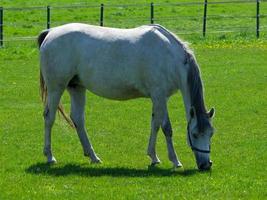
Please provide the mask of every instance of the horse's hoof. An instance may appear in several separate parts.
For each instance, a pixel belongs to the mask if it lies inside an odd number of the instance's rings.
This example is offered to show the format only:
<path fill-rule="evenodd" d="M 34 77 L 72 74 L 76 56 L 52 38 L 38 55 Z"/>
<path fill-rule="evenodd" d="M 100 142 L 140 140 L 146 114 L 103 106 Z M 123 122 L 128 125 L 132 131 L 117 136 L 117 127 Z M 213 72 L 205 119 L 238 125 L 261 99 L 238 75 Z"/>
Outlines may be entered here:
<path fill-rule="evenodd" d="M 177 164 L 174 164 L 174 167 L 177 168 L 182 168 L 183 167 L 182 163 L 178 162 Z"/>
<path fill-rule="evenodd" d="M 180 163 L 179 164 L 175 164 L 171 170 L 173 172 L 180 171 L 184 171 L 183 165 Z"/>
<path fill-rule="evenodd" d="M 56 164 L 57 162 L 55 158 L 56 157 L 50 157 L 52 158 L 48 158 L 47 163 L 50 164 Z"/>
<path fill-rule="evenodd" d="M 150 166 L 153 167 L 159 164 L 160 164 L 160 160 L 157 161 L 153 162 L 152 162 Z"/>
<path fill-rule="evenodd" d="M 98 158 L 91 160 L 91 163 L 94 164 L 101 164 L 103 162 Z"/>

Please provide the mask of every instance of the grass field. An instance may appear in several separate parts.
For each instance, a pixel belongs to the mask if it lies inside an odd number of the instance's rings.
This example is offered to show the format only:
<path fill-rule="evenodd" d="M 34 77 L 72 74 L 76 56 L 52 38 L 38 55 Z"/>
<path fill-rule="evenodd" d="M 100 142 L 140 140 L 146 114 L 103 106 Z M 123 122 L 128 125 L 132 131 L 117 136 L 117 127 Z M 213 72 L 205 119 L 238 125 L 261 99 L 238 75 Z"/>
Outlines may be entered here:
<path fill-rule="evenodd" d="M 15 38 L 30 36 L 36 36 L 42 29 L 46 28 L 47 15 L 46 10 L 47 5 L 51 5 L 51 26 L 57 26 L 69 22 L 83 22 L 93 24 L 99 24 L 100 3 L 105 3 L 104 16 L 104 25 L 115 27 L 132 27 L 150 23 L 150 1 L 141 0 L 133 1 L 125 1 L 121 0 L 111 1 L 106 0 L 88 1 L 81 3 L 79 1 L 67 0 L 56 1 L 50 0 L 45 3 L 39 0 L 33 1 L 18 1 L 2 0 L 1 6 L 4 8 L 4 39 L 9 41 Z M 228 39 L 251 38 L 255 38 L 256 30 L 256 3 L 249 3 L 240 4 L 235 3 L 227 4 L 208 4 L 207 13 L 207 37 L 215 39 Z M 177 33 L 182 34 L 195 33 L 192 35 L 186 35 L 192 40 L 197 40 L 202 37 L 203 19 L 203 4 L 185 5 L 169 5 L 166 3 L 177 3 L 177 1 L 171 0 L 159 0 L 154 2 L 154 22 L 169 27 Z M 263 0 L 260 4 L 260 37 L 267 39 L 267 2 Z M 75 7 L 61 8 L 68 3 L 73 3 L 68 5 L 77 6 L 81 5 L 96 6 L 83 8 Z M 20 10 L 11 8 L 30 7 L 32 6 L 42 7 L 43 8 Z M 192 2 L 192 0 L 185 0 L 181 2 Z M 204 2 L 202 0 L 197 0 L 196 3 Z M 124 7 L 118 5 L 130 5 Z M 209 2 L 218 2 L 214 0 Z M 136 4 L 136 7 L 131 5 Z"/>
<path fill-rule="evenodd" d="M 184 171 L 171 172 L 172 164 L 168 161 L 166 146 L 163 134 L 159 133 L 157 149 L 162 162 L 157 168 L 152 169 L 148 167 L 150 161 L 146 155 L 146 151 L 150 129 L 151 102 L 147 99 L 140 99 L 123 102 L 106 100 L 89 93 L 87 94 L 86 121 L 88 132 L 97 153 L 104 162 L 100 165 L 93 165 L 89 163 L 87 158 L 83 156 L 81 145 L 75 132 L 67 126 L 62 119 L 57 118 L 53 131 L 52 137 L 53 151 L 58 161 L 57 165 L 49 166 L 45 164 L 45 158 L 42 154 L 43 142 L 43 123 L 42 114 L 43 110 L 39 95 L 39 66 L 37 45 L 33 42 L 10 42 L 0 49 L 0 139 L 0 200 L 13 199 L 179 199 L 266 199 L 267 178 L 266 171 L 267 149 L 266 145 L 267 137 L 267 108 L 267 41 L 265 36 L 258 40 L 253 36 L 236 34 L 229 36 L 218 35 L 204 39 L 195 35 L 182 35 L 183 38 L 191 42 L 202 71 L 202 75 L 205 86 L 206 104 L 209 108 L 213 105 L 216 109 L 216 115 L 214 121 L 216 132 L 212 140 L 212 152 L 213 168 L 211 172 L 201 173 L 196 168 L 194 157 L 186 142 L 186 124 L 181 94 L 176 94 L 170 99 L 169 104 L 170 117 L 173 125 L 175 148 L 184 166 Z M 3 0 L 3 6 L 19 6 L 42 5 L 41 1 L 11 1 Z M 34 27 L 27 29 L 19 29 L 18 35 L 34 35 L 43 28 Z M 66 93 L 62 100 L 67 110 L 69 110 L 69 99 Z M 177 32 L 176 26 L 172 23 L 165 26 L 171 30 Z M 31 16 L 30 20 L 40 20 L 40 15 Z M 10 21 L 17 19 L 19 20 L 19 16 L 9 16 Z M 126 3 L 131 1 L 116 1 Z"/>

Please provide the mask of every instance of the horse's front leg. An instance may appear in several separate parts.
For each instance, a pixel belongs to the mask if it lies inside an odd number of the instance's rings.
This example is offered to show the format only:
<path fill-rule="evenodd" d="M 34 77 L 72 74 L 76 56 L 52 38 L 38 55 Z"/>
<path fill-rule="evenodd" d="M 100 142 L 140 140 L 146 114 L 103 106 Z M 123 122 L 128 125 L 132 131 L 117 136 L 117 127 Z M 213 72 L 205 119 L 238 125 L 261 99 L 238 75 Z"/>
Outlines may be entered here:
<path fill-rule="evenodd" d="M 97 156 L 95 153 L 90 141 L 87 136 L 87 131 L 86 133 L 84 114 L 86 98 L 86 90 L 84 87 L 76 86 L 74 87 L 68 87 L 68 90 L 70 94 L 71 98 L 71 118 L 74 123 L 76 130 L 83 148 L 84 154 L 86 156 L 90 157 L 92 163 L 101 163 L 101 161 Z"/>
<path fill-rule="evenodd" d="M 153 166 L 160 163 L 160 161 L 156 153 L 156 145 L 157 135 L 160 125 L 155 122 L 155 115 L 156 114 L 152 113 L 151 126 L 151 131 L 149 141 L 147 152 L 147 154 L 151 159 L 151 165 Z"/>
<path fill-rule="evenodd" d="M 177 157 L 173 144 L 172 135 L 172 129 L 171 122 L 170 122 L 167 109 L 166 110 L 163 121 L 161 125 L 162 130 L 165 136 L 168 152 L 168 156 L 169 160 L 173 163 L 174 167 L 174 168 L 178 168 L 183 166 Z"/>
<path fill-rule="evenodd" d="M 160 161 L 156 153 L 156 143 L 158 131 L 159 129 L 164 116 L 164 108 L 166 104 L 166 100 L 163 98 L 158 98 L 158 96 L 153 97 L 155 98 L 152 97 L 152 104 L 153 102 L 152 110 L 151 129 L 151 130 L 148 147 L 147 151 L 147 155 L 151 158 L 151 164 L 152 166 L 157 164 L 161 162 Z"/>

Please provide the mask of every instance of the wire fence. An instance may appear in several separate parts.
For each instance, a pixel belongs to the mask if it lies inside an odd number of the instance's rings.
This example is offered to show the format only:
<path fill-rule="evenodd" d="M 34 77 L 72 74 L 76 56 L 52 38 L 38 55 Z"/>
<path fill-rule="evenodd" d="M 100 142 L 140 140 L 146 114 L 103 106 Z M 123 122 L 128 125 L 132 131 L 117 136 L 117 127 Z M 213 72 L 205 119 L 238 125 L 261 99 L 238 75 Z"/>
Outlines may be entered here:
<path fill-rule="evenodd" d="M 39 32 L 44 29 L 49 28 L 67 23 L 74 22 L 88 23 L 102 26 L 129 27 L 137 25 L 160 23 L 166 26 L 169 24 L 176 27 L 175 31 L 179 34 L 201 34 L 204 38 L 207 34 L 222 33 L 239 33 L 243 32 L 251 34 L 254 32 L 255 36 L 259 39 L 260 33 L 267 32 L 267 5 L 266 1 L 254 0 L 245 0 L 210 2 L 205 0 L 202 2 L 188 2 L 166 3 L 123 4 L 100 4 L 100 5 L 85 3 L 79 3 L 67 5 L 56 4 L 51 6 L 21 7 L 0 7 L 0 46 L 4 46 L 4 42 L 13 41 L 28 41 L 35 40 Z M 238 7 L 245 6 L 246 13 L 236 13 L 230 12 Z M 222 12 L 220 5 L 224 5 L 226 10 L 229 10 L 229 13 L 224 10 Z M 179 25 L 174 26 L 177 22 Z"/>

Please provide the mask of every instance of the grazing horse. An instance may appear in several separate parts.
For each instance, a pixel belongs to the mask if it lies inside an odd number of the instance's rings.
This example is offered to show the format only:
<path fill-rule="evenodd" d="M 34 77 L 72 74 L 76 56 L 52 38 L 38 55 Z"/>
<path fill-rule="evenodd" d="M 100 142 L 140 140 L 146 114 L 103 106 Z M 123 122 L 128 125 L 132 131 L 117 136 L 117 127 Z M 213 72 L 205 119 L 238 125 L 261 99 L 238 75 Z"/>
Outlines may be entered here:
<path fill-rule="evenodd" d="M 175 168 L 182 166 L 175 152 L 172 139 L 172 129 L 168 114 L 167 103 L 169 97 L 179 90 L 182 94 L 186 112 L 187 126 L 187 141 L 195 156 L 198 168 L 202 170 L 210 169 L 212 164 L 210 160 L 210 142 L 213 132 L 211 121 L 214 111 L 213 107 L 208 113 L 205 107 L 203 93 L 203 86 L 198 65 L 192 51 L 188 48 L 187 44 L 165 28 L 160 25 L 146 25 L 131 29 L 121 29 L 101 27 L 77 23 L 72 23 L 46 30 L 39 35 L 38 40 L 40 51 L 40 81 L 41 95 L 45 106 L 44 111 L 45 130 L 44 153 L 49 163 L 56 162 L 51 149 L 51 132 L 57 109 L 61 112 L 67 121 L 75 127 L 84 151 L 84 155 L 89 157 L 93 163 L 101 162 L 99 158 L 95 153 L 85 128 L 84 113 L 86 98 L 86 89 L 99 96 L 110 99 L 119 100 L 125 100 L 142 97 L 150 98 L 153 104 L 152 111 L 151 130 L 147 153 L 151 160 L 152 165 L 160 163 L 155 147 L 159 128 L 161 127 L 166 139 L 169 160 L 173 163 Z M 70 118 L 66 115 L 59 101 L 65 89 L 69 92 L 71 99 L 71 109 Z"/>

